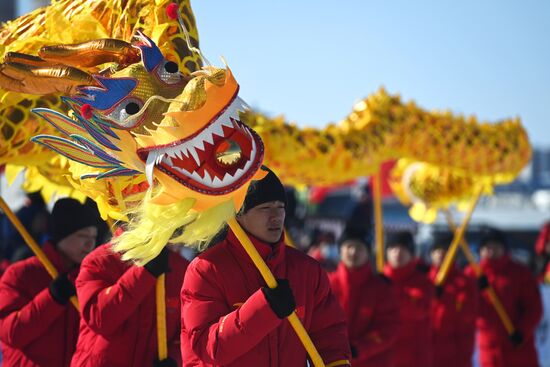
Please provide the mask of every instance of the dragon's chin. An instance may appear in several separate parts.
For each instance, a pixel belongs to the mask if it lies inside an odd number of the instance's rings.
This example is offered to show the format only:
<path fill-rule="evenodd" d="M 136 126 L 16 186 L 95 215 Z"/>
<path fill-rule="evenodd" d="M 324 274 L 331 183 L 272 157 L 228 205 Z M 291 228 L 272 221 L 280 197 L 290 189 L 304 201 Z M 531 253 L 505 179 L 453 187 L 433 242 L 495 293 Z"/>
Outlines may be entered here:
<path fill-rule="evenodd" d="M 192 135 L 184 139 L 167 144 L 138 149 L 137 153 L 139 157 L 145 164 L 148 181 L 153 183 L 153 173 L 156 168 L 155 176 L 158 180 L 163 174 L 180 184 L 195 192 L 206 195 L 225 195 L 233 192 L 250 180 L 259 169 L 263 161 L 264 149 L 261 139 L 256 132 L 238 120 L 238 115 L 232 105 L 240 103 L 236 98 L 219 116 Z"/>

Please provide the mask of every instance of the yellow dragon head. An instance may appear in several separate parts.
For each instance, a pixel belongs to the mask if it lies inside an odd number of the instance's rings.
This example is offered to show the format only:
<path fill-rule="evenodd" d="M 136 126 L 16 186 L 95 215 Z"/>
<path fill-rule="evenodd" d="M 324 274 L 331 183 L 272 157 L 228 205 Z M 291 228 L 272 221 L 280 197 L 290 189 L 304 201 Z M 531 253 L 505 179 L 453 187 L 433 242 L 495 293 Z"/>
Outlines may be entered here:
<path fill-rule="evenodd" d="M 43 94 L 51 90 L 63 90 L 69 95 L 63 98 L 70 111 L 67 115 L 43 107 L 32 110 L 57 128 L 64 136 L 38 135 L 33 140 L 82 165 L 95 168 L 81 175 L 82 180 L 99 180 L 141 176 L 148 181 L 150 194 L 144 205 L 132 211 L 133 217 L 138 216 L 134 228 L 148 228 L 153 232 L 160 232 L 155 227 L 161 223 L 166 230 L 155 240 L 142 243 L 154 246 L 155 250 L 143 252 L 144 248 L 121 239 L 119 249 L 128 252 L 128 258 L 147 259 L 156 254 L 180 227 L 185 226 L 185 230 L 175 240 L 189 242 L 204 241 L 216 232 L 226 219 L 242 205 L 250 179 L 260 179 L 265 173 L 259 170 L 263 160 L 264 151 L 261 139 L 254 131 L 240 121 L 239 114 L 245 107 L 245 103 L 238 97 L 239 87 L 229 68 L 206 67 L 189 75 L 180 74 L 177 63 L 166 60 L 154 42 L 143 33 L 137 32 L 131 43 L 113 39 L 102 39 L 79 44 L 43 47 L 39 53 L 40 57 L 18 54 L 8 56 L 3 65 L 3 74 L 26 86 L 28 92 Z M 110 62 L 108 67 L 93 75 L 85 69 Z M 168 227 L 165 221 L 167 213 L 176 217 Z M 129 230 L 130 234 L 123 238 L 135 238 L 135 231 Z"/>

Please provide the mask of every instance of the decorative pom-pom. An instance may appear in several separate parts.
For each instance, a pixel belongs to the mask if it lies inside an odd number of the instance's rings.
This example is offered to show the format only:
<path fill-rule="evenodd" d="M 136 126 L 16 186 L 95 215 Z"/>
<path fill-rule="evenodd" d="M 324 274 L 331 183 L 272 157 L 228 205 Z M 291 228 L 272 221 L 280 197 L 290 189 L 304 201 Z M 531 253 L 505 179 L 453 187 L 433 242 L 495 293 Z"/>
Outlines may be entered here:
<path fill-rule="evenodd" d="M 81 107 L 80 112 L 81 116 L 82 116 L 86 119 L 90 119 L 92 116 L 92 108 L 90 104 L 83 104 Z"/>
<path fill-rule="evenodd" d="M 167 16 L 171 19 L 177 19 L 178 17 L 179 9 L 177 4 L 175 3 L 171 3 L 167 6 L 166 10 Z"/>

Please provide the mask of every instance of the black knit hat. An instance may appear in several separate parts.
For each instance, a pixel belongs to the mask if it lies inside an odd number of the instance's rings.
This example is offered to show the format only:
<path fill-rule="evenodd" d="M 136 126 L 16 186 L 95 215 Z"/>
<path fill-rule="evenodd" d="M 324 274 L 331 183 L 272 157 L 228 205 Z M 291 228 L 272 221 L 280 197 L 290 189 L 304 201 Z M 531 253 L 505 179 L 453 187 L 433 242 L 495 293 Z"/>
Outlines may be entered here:
<path fill-rule="evenodd" d="M 370 247 L 367 231 L 365 229 L 353 227 L 346 227 L 340 237 L 338 241 L 339 248 L 344 242 L 353 240 L 354 241 L 358 241 L 365 245 L 369 251 Z"/>
<path fill-rule="evenodd" d="M 286 194 L 285 189 L 278 177 L 269 168 L 262 166 L 262 170 L 269 172 L 263 179 L 251 181 L 244 201 L 241 209 L 241 213 L 245 213 L 249 210 L 259 205 L 269 202 L 276 201 L 280 201 L 286 204 Z"/>
<path fill-rule="evenodd" d="M 504 248 L 507 248 L 507 242 L 505 234 L 502 231 L 495 228 L 486 227 L 481 230 L 481 234 L 479 244 L 480 249 L 485 246 L 490 242 L 497 243 L 501 244 Z"/>
<path fill-rule="evenodd" d="M 442 234 L 437 234 L 434 236 L 430 250 L 433 251 L 439 249 L 448 250 L 453 240 L 453 235 L 449 233 L 440 233 Z"/>
<path fill-rule="evenodd" d="M 386 248 L 388 249 L 394 247 L 401 246 L 405 248 L 411 252 L 411 254 L 415 254 L 415 247 L 413 237 L 411 233 L 407 231 L 398 231 L 400 232 L 389 233 L 386 238 Z"/>
<path fill-rule="evenodd" d="M 93 206 L 86 204 L 82 204 L 77 200 L 70 198 L 64 198 L 57 201 L 52 209 L 50 225 L 51 239 L 54 244 L 56 244 L 66 237 L 86 227 L 98 225 L 99 217 L 97 210 Z"/>

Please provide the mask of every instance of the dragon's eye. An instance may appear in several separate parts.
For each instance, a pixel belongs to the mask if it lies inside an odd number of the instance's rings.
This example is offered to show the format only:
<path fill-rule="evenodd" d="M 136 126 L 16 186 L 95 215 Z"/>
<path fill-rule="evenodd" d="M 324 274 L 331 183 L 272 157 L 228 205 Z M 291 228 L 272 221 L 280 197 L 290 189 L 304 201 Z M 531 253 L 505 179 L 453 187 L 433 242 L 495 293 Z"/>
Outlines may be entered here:
<path fill-rule="evenodd" d="M 179 83 L 182 79 L 177 63 L 170 61 L 165 61 L 164 64 L 157 68 L 157 74 L 161 81 L 167 84 L 175 84 Z"/>
<path fill-rule="evenodd" d="M 107 116 L 111 120 L 123 128 L 131 128 L 137 125 L 140 120 L 141 113 L 139 116 L 134 116 L 140 111 L 143 106 L 142 101 L 136 98 L 129 97 L 125 99 L 114 108 Z"/>

